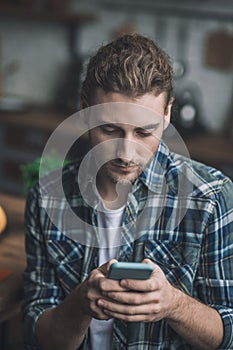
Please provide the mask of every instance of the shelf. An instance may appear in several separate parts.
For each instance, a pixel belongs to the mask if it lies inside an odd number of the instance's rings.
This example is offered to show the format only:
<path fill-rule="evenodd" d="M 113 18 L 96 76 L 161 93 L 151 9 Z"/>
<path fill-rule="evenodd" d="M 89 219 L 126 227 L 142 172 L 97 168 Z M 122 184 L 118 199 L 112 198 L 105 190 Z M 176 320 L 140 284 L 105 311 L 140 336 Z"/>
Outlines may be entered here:
<path fill-rule="evenodd" d="M 137 0 L 120 0 L 116 1 L 112 0 L 99 0 L 99 3 L 102 8 L 113 11 L 126 11 L 132 14 L 132 10 L 135 13 L 148 13 L 153 14 L 157 16 L 174 16 L 186 18 L 209 19 L 215 19 L 224 21 L 233 19 L 233 8 L 231 0 L 213 1 L 204 1 L 200 0 L 200 1 L 195 0 L 191 1 L 177 0 L 179 1 L 168 0 L 164 1 L 156 0 L 149 0 L 145 1 Z"/>
<path fill-rule="evenodd" d="M 27 110 L 18 112 L 19 111 L 0 111 L 0 124 L 7 124 L 18 127 L 18 126 L 25 127 L 37 128 L 51 132 L 65 119 L 71 115 L 68 112 L 57 110 L 53 108 L 38 107 L 34 107 Z"/>
<path fill-rule="evenodd" d="M 82 12 L 71 12 L 64 10 L 40 10 L 24 8 L 17 6 L 8 5 L 0 4 L 0 17 L 21 19 L 30 20 L 46 21 L 53 22 L 58 22 L 66 24 L 83 24 L 91 22 L 96 20 L 96 16 L 90 13 Z"/>

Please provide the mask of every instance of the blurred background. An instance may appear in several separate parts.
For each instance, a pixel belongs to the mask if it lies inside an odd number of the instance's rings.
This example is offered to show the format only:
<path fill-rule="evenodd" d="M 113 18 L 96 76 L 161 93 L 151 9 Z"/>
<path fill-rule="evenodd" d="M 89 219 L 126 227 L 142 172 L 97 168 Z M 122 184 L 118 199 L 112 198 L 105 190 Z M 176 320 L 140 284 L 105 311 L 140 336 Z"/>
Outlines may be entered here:
<path fill-rule="evenodd" d="M 22 194 L 22 176 L 18 165 L 33 161 L 41 152 L 50 132 L 64 119 L 79 108 L 78 91 L 88 57 L 93 54 L 101 44 L 106 43 L 120 34 L 135 31 L 155 39 L 169 54 L 174 64 L 176 105 L 173 121 L 181 135 L 187 142 L 192 157 L 198 158 L 201 152 L 200 160 L 220 168 L 230 176 L 233 176 L 232 159 L 228 159 L 228 152 L 232 151 L 233 113 L 233 2 L 229 0 L 196 0 L 182 1 L 164 0 L 163 2 L 154 0 L 85 0 L 0 0 L 0 134 L 1 138 L 0 175 L 0 191 Z M 199 136 L 204 133 L 210 135 L 208 139 Z M 214 146 L 217 153 L 212 154 Z"/>
<path fill-rule="evenodd" d="M 7 231 L 0 238 L 0 268 L 20 273 L 26 263 L 23 251 L 23 212 L 25 200 L 25 179 L 21 165 L 30 164 L 39 158 L 49 136 L 56 127 L 79 108 L 78 92 L 88 59 L 102 45 L 124 33 L 138 32 L 154 39 L 168 52 L 174 65 L 176 106 L 171 119 L 185 141 L 192 158 L 218 168 L 233 179 L 233 0 L 227 0 L 89 0 L 0 0 L 0 201 L 7 214 Z M 17 280 L 12 282 L 4 273 L 3 278 L 10 286 L 0 284 L 0 349 L 21 349 L 22 344 L 21 323 L 18 306 L 21 301 L 22 286 Z M 85 139 L 81 147 L 85 149 Z M 4 293 L 8 301 L 2 297 Z M 12 309 L 16 301 L 17 307 Z"/>

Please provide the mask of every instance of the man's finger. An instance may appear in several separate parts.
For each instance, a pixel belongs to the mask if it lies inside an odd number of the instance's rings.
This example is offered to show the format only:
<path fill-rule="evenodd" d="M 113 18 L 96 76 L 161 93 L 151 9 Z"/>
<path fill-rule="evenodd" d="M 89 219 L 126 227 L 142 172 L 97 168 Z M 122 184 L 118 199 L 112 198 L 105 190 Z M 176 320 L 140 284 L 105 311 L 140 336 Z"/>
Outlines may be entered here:
<path fill-rule="evenodd" d="M 106 277 L 107 275 L 107 274 L 111 265 L 116 262 L 118 261 L 115 259 L 111 259 L 111 260 L 105 263 L 98 267 L 98 270 L 102 272 Z"/>

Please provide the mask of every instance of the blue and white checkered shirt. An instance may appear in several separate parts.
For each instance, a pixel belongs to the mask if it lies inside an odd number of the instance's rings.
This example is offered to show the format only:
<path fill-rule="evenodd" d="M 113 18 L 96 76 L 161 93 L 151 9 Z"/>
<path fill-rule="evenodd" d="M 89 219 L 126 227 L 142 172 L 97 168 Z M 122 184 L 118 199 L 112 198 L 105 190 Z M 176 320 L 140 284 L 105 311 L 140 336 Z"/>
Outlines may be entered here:
<path fill-rule="evenodd" d="M 118 261 L 140 261 L 144 258 L 149 258 L 160 266 L 170 283 L 189 295 L 216 309 L 222 317 L 224 328 L 224 339 L 220 349 L 233 349 L 233 183 L 219 171 L 169 152 L 167 147 L 162 141 L 157 154 L 132 186 L 132 190 L 129 194 L 122 220 L 122 243 L 119 250 Z M 80 283 L 87 278 L 90 272 L 98 266 L 98 229 L 96 217 L 97 205 L 93 196 L 91 205 L 84 200 L 81 194 L 77 178 L 79 163 L 77 162 L 65 167 L 63 171 L 63 185 L 66 198 L 61 198 L 57 193 L 57 181 L 56 174 L 45 183 L 45 193 L 48 188 L 50 195 L 42 195 L 38 185 L 33 187 L 28 197 L 26 211 L 26 239 L 27 267 L 24 274 L 25 297 L 23 306 L 26 349 L 40 349 L 35 336 L 35 325 L 38 318 L 47 308 L 55 307 Z M 194 349 L 169 326 L 165 319 L 154 323 L 136 323 L 124 322 L 114 319 L 112 349 L 117 350 L 125 349 L 138 350 L 156 349 L 165 350 L 183 350 Z M 67 202 L 79 219 L 80 227 L 70 225 L 68 231 L 62 229 L 66 214 Z M 88 332 L 80 349 L 87 349 Z M 86 192 L 90 182 L 87 169 Z"/>

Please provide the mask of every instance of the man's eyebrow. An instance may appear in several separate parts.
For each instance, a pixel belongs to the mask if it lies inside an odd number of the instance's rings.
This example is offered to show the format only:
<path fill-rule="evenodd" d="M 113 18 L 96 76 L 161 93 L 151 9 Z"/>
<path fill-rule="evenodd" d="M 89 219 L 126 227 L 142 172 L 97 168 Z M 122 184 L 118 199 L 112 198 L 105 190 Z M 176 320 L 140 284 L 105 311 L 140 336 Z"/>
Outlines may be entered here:
<path fill-rule="evenodd" d="M 107 121 L 101 120 L 102 121 L 97 121 L 97 125 L 98 123 L 100 127 L 101 126 L 105 125 L 114 127 L 119 128 L 119 124 L 129 124 L 127 123 L 117 122 L 115 123 L 111 121 Z M 153 129 L 157 128 L 161 123 L 162 122 L 157 122 L 159 123 L 155 123 L 142 126 L 136 125 L 135 124 L 135 128 L 140 129 L 150 130 Z"/>
<path fill-rule="evenodd" d="M 101 125 L 104 124 L 102 125 L 109 124 L 114 124 L 112 125 L 116 124 L 111 120 L 96 119 L 95 122 L 96 125 Z"/>
<path fill-rule="evenodd" d="M 101 126 L 105 126 L 104 125 L 115 127 L 118 127 L 117 123 L 115 123 L 108 121 L 102 121 L 102 120 L 98 123 L 100 127 Z"/>
<path fill-rule="evenodd" d="M 139 126 L 136 128 L 141 129 L 145 129 L 149 130 L 157 128 L 160 124 L 160 122 L 157 122 L 159 123 L 144 125 L 146 126 Z"/>

